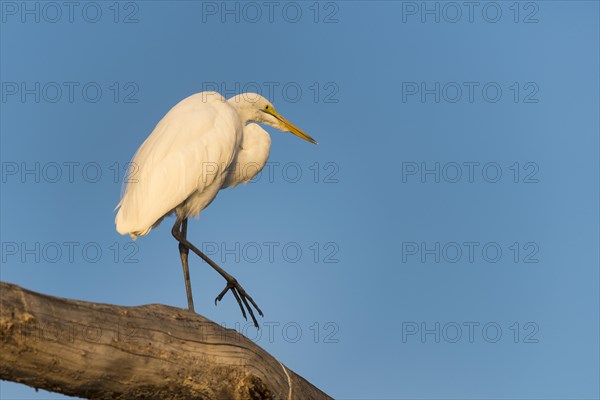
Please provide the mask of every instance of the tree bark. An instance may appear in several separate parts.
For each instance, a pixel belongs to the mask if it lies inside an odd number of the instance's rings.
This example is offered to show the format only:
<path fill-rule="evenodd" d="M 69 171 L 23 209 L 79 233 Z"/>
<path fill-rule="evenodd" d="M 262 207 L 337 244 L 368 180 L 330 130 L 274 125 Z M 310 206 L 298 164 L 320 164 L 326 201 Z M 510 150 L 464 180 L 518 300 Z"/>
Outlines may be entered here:
<path fill-rule="evenodd" d="M 92 303 L 49 296 L 24 289 L 16 285 L 0 282 L 0 379 L 22 383 L 32 387 L 90 399 L 241 399 L 331 399 L 327 395 L 293 372 L 250 340 L 233 330 L 225 328 L 201 316 L 182 309 L 156 304 L 132 307 Z"/>

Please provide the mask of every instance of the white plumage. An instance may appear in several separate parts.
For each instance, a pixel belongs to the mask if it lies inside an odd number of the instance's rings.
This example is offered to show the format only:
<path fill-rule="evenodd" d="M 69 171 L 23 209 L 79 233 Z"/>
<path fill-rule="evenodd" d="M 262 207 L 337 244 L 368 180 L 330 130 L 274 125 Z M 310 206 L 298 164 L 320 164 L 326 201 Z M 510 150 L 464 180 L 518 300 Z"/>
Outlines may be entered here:
<path fill-rule="evenodd" d="M 269 134 L 257 124 L 247 122 L 251 121 L 262 122 L 282 130 L 289 131 L 309 141 L 315 141 L 279 115 L 267 100 L 257 94 L 242 94 L 227 100 L 216 92 L 201 92 L 184 99 L 172 108 L 158 124 L 133 157 L 128 182 L 120 202 L 117 206 L 118 210 L 115 221 L 117 231 L 121 234 L 130 234 L 132 238 L 145 235 L 166 216 L 175 211 L 180 218 L 196 216 L 213 201 L 220 189 L 247 182 L 262 170 L 268 158 L 271 140 Z"/>

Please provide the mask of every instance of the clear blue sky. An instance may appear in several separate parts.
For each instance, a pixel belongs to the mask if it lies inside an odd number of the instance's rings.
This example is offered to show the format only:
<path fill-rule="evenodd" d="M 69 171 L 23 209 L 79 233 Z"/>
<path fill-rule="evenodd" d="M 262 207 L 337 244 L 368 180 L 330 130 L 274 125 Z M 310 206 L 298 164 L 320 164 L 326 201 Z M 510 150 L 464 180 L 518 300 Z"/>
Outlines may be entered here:
<path fill-rule="evenodd" d="M 254 3 L 181 1 L 95 2 L 69 7 L 56 3 L 2 1 L 1 36 L 2 280 L 56 296 L 125 305 L 156 303 L 185 307 L 186 299 L 176 244 L 170 234 L 171 219 L 135 243 L 115 233 L 113 210 L 119 198 L 124 166 L 164 113 L 183 97 L 207 89 L 217 89 L 229 97 L 238 91 L 261 91 L 282 113 L 318 140 L 318 147 L 272 129 L 271 164 L 255 183 L 225 191 L 190 227 L 189 235 L 240 281 L 265 311 L 259 344 L 292 369 L 338 399 L 597 399 L 599 395 L 599 120 L 599 7 L 596 1 L 474 2 L 471 9 L 462 2 L 334 2 Z M 209 267 L 192 257 L 191 274 L 198 311 L 214 321 L 239 328 L 253 338 L 230 294 L 216 308 L 211 301 L 225 283 Z M 64 397 L 2 381 L 1 399 L 56 399 Z"/>

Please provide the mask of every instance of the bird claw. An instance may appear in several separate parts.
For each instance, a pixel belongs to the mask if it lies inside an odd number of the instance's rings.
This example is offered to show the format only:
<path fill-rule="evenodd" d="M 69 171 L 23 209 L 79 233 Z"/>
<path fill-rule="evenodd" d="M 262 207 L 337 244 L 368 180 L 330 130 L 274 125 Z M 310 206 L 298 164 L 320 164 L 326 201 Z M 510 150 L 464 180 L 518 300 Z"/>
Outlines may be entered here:
<path fill-rule="evenodd" d="M 235 278 L 230 278 L 232 279 L 227 279 L 228 283 L 221 293 L 215 298 L 215 306 L 221 300 L 227 292 L 231 290 L 241 310 L 243 316 L 246 321 L 247 317 L 246 310 L 247 310 L 251 317 L 256 328 L 259 328 L 258 322 L 254 315 L 254 313 L 248 301 L 249 300 L 252 305 L 258 312 L 261 317 L 264 317 L 263 313 L 254 301 L 250 295 L 248 295 Z"/>

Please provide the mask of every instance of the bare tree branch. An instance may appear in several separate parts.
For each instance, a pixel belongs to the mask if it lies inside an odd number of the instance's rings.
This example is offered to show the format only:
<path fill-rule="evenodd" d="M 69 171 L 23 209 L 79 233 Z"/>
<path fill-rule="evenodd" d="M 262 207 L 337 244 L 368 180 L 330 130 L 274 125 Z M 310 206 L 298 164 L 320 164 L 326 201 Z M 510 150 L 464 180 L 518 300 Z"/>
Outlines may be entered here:
<path fill-rule="evenodd" d="M 157 304 L 134 307 L 92 303 L 49 296 L 24 289 L 16 285 L 0 282 L 0 343 L 0 379 L 22 383 L 32 387 L 90 399 L 262 399 L 331 399 L 327 395 L 290 370 L 254 343 L 234 330 L 227 329 L 187 310 Z"/>

